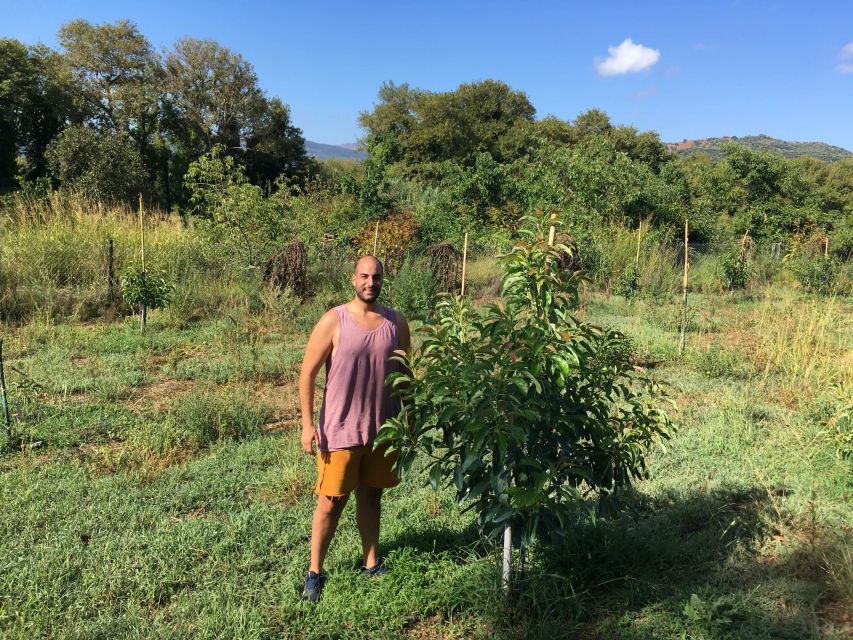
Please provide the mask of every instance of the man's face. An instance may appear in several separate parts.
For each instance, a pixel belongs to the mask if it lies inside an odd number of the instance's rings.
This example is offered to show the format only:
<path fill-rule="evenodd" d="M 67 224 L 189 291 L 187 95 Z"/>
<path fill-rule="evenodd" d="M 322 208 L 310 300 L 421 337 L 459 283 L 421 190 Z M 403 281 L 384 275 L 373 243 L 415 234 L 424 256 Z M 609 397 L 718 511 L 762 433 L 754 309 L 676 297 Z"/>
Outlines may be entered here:
<path fill-rule="evenodd" d="M 383 278 L 382 267 L 377 261 L 373 259 L 366 258 L 359 261 L 352 277 L 352 283 L 357 297 L 362 301 L 369 304 L 375 302 L 381 292 Z"/>

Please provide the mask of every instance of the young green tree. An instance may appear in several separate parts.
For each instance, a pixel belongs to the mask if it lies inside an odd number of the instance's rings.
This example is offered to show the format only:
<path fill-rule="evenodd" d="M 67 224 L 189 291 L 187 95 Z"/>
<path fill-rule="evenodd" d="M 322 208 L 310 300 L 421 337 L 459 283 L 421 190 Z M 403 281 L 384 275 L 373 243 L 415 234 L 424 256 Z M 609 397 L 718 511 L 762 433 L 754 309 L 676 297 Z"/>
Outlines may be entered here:
<path fill-rule="evenodd" d="M 285 221 L 272 199 L 264 198 L 261 188 L 250 183 L 242 166 L 219 145 L 215 145 L 212 150 L 191 164 L 185 175 L 185 184 L 190 194 L 190 211 L 200 219 L 211 240 L 234 250 L 243 266 L 259 267 L 263 261 L 271 255 L 281 237 Z"/>
<path fill-rule="evenodd" d="M 575 519 L 608 512 L 617 506 L 622 492 L 647 473 L 646 454 L 651 444 L 665 440 L 671 433 L 671 422 L 659 406 L 660 390 L 630 364 L 631 343 L 621 334 L 591 325 L 574 316 L 581 278 L 556 268 L 561 254 L 570 248 L 547 243 L 549 219 L 541 215 L 503 259 L 503 303 L 476 310 L 457 297 L 438 304 L 436 322 L 425 327 L 422 345 L 408 358 L 401 358 L 407 372 L 392 374 L 388 380 L 400 393 L 404 405 L 400 415 L 382 425 L 376 444 L 387 443 L 401 452 L 397 468 L 407 472 L 418 454 L 423 458 L 431 486 L 454 485 L 457 502 L 474 509 L 483 530 L 494 535 L 509 528 L 525 546 L 538 534 L 562 534 Z"/>

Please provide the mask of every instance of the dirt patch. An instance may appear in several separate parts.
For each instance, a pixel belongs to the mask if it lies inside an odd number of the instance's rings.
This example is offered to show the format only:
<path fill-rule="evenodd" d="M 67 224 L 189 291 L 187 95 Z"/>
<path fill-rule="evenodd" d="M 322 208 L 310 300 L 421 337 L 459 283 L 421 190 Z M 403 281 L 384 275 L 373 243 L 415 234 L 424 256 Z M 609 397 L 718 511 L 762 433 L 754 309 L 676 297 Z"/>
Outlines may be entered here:
<path fill-rule="evenodd" d="M 133 408 L 148 408 L 160 411 L 172 400 L 179 394 L 189 391 L 195 386 L 196 382 L 192 380 L 180 380 L 169 378 L 154 383 L 138 386 L 135 391 L 136 398 Z"/>
<path fill-rule="evenodd" d="M 435 614 L 429 617 L 425 618 L 412 617 L 403 628 L 404 637 L 422 640 L 440 640 L 449 637 L 443 630 L 443 617 L 439 614 Z"/>
<path fill-rule="evenodd" d="M 81 462 L 91 473 L 113 473 L 126 465 L 129 458 L 129 450 L 125 441 L 109 441 L 108 442 L 90 443 L 81 444 L 78 450 Z"/>
<path fill-rule="evenodd" d="M 201 519 L 207 517 L 208 513 L 207 508 L 202 506 L 184 513 L 171 515 L 169 519 L 171 523 L 178 523 L 191 520 Z"/>
<path fill-rule="evenodd" d="M 252 394 L 257 401 L 271 407 L 273 411 L 271 416 L 264 427 L 264 432 L 275 433 L 298 427 L 300 423 L 300 408 L 297 385 L 291 384 L 286 385 L 262 385 L 255 388 Z"/>
<path fill-rule="evenodd" d="M 853 615 L 849 605 L 842 602 L 835 601 L 831 601 L 823 604 L 817 609 L 816 614 L 819 619 L 828 623 L 834 627 L 836 631 L 843 633 L 845 637 L 853 639 Z"/>

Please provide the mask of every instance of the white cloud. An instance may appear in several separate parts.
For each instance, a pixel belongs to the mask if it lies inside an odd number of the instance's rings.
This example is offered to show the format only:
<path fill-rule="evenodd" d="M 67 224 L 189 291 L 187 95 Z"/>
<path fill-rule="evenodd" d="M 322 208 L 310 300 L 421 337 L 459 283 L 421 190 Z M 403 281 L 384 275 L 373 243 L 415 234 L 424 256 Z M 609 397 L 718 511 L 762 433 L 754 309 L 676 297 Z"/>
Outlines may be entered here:
<path fill-rule="evenodd" d="M 609 76 L 642 71 L 650 68 L 657 63 L 660 57 L 660 51 L 635 43 L 629 38 L 616 47 L 608 47 L 608 56 L 605 60 L 596 59 L 595 66 L 600 76 Z"/>
<path fill-rule="evenodd" d="M 849 61 L 853 60 L 853 42 L 851 42 L 842 47 L 838 55 L 839 59 L 843 61 Z M 853 73 L 853 62 L 840 62 L 837 67 L 838 72 L 842 74 L 848 74 Z"/>

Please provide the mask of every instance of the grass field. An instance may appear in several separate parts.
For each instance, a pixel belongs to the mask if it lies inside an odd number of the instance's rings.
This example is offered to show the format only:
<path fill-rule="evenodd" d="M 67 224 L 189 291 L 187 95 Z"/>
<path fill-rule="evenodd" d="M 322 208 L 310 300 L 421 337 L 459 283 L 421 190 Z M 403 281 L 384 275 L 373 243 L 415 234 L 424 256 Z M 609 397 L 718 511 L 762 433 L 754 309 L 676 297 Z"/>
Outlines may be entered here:
<path fill-rule="evenodd" d="M 308 556 L 314 463 L 299 450 L 296 380 L 307 332 L 261 316 L 244 315 L 177 324 L 155 312 L 146 335 L 139 335 L 137 322 L 57 324 L 46 318 L 4 331 L 7 376 L 21 450 L 0 455 L 0 636 L 8 638 L 519 638 L 849 638 L 853 633 L 853 468 L 838 455 L 831 427 L 853 390 L 853 303 L 849 300 L 806 299 L 768 288 L 766 295 L 740 299 L 706 296 L 692 298 L 687 352 L 677 354 L 677 302 L 633 302 L 592 294 L 583 306 L 587 319 L 625 331 L 634 340 L 637 364 L 670 386 L 679 432 L 650 462 L 651 479 L 640 484 L 620 518 L 572 527 L 560 548 L 536 549 L 509 599 L 500 590 L 498 546 L 479 537 L 470 514 L 460 514 L 449 491 L 433 492 L 416 473 L 386 495 L 381 546 L 394 571 L 374 581 L 358 575 L 359 546 L 352 505 L 348 507 L 326 564 L 331 578 L 318 606 L 299 602 Z"/>

